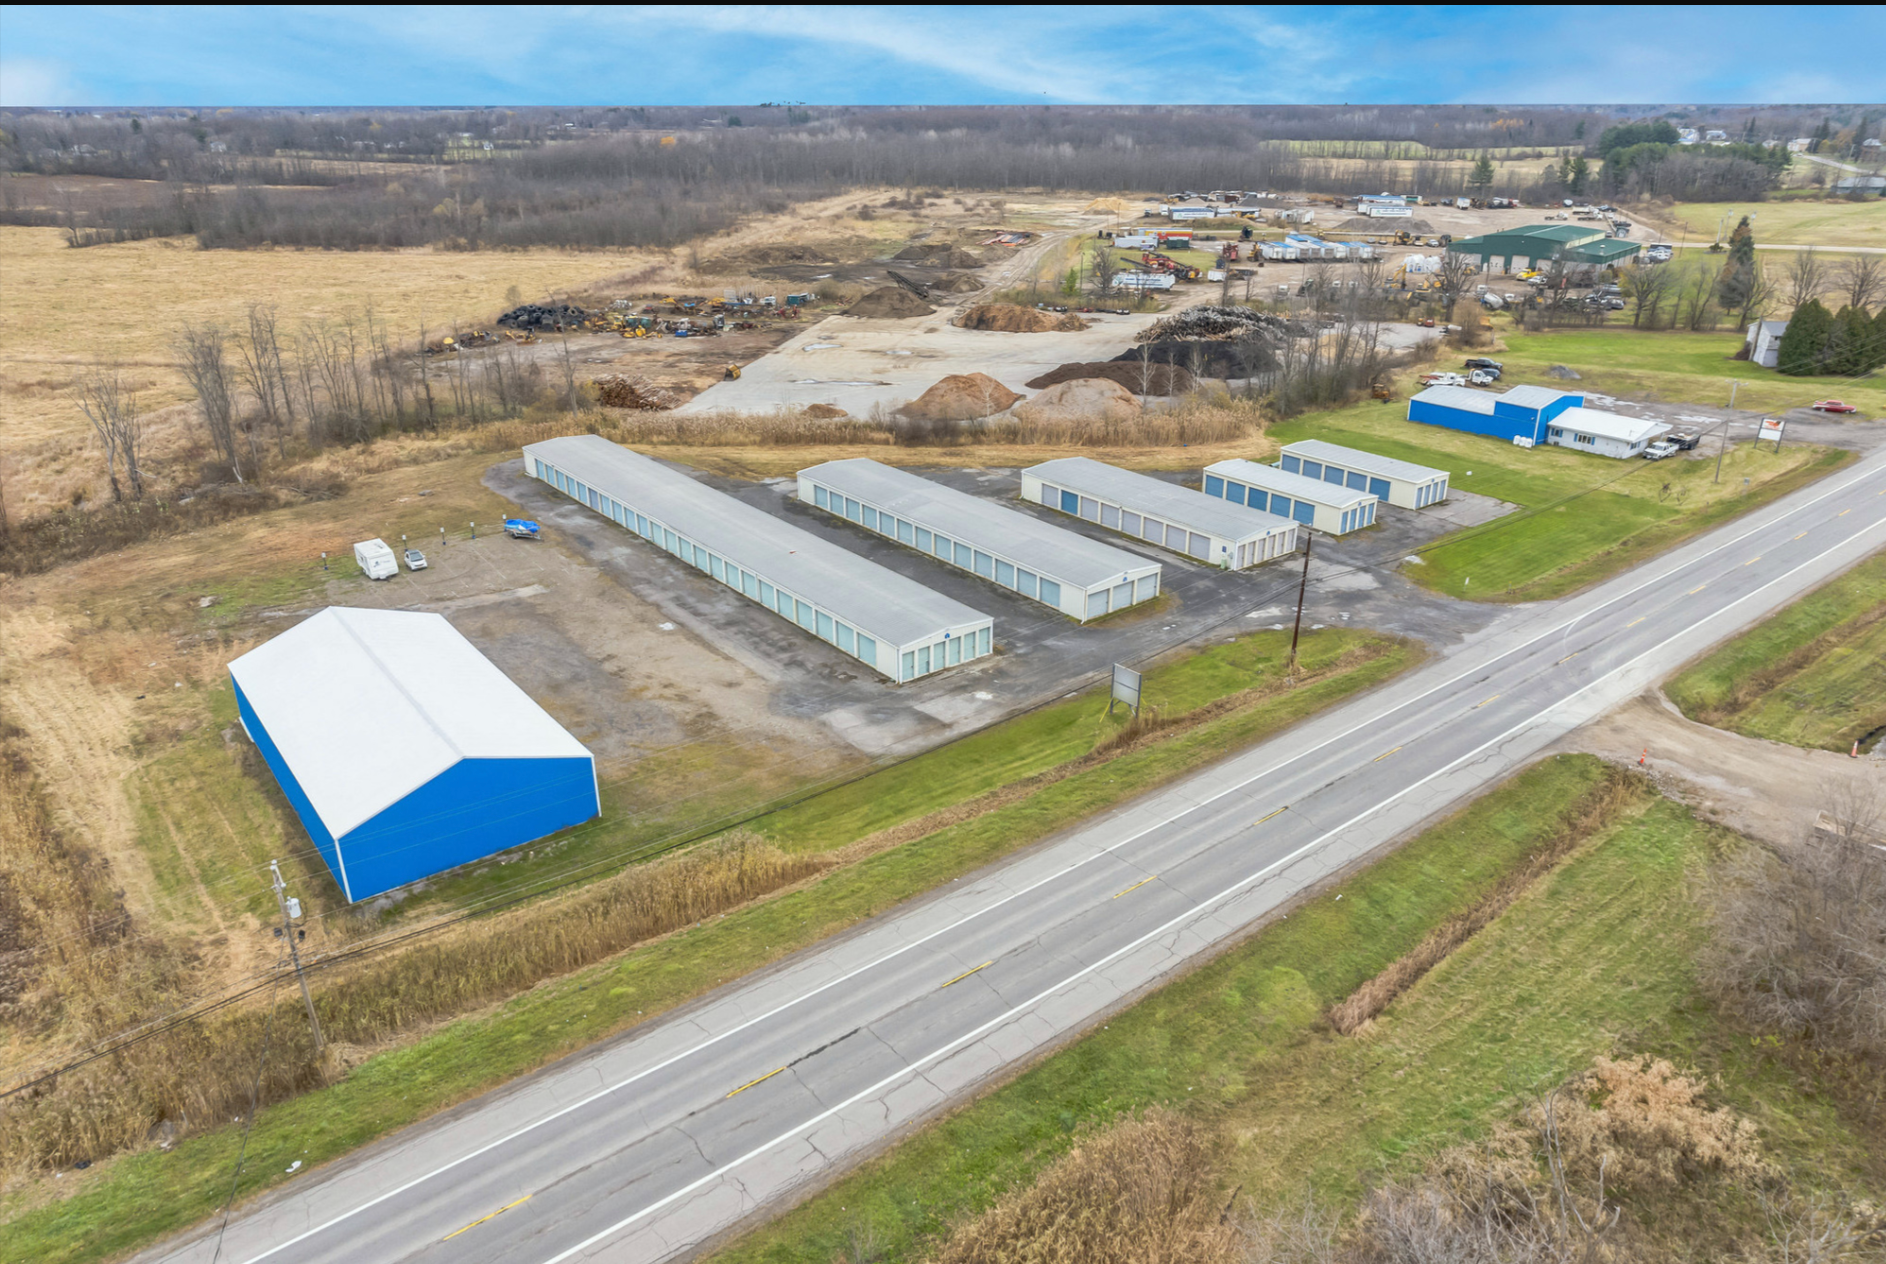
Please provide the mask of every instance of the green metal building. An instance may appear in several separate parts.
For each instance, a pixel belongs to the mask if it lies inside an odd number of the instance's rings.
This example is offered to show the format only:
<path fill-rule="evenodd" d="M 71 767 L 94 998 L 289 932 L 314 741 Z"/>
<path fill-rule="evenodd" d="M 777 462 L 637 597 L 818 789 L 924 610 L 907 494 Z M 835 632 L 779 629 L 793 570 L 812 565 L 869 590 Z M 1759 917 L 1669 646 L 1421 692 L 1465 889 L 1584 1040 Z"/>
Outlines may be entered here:
<path fill-rule="evenodd" d="M 1637 254 L 1638 244 L 1610 237 L 1604 228 L 1570 224 L 1541 224 L 1521 227 L 1454 241 L 1445 249 L 1476 259 L 1483 271 L 1513 273 L 1528 266 L 1541 267 L 1556 260 L 1571 265 L 1612 266 Z"/>

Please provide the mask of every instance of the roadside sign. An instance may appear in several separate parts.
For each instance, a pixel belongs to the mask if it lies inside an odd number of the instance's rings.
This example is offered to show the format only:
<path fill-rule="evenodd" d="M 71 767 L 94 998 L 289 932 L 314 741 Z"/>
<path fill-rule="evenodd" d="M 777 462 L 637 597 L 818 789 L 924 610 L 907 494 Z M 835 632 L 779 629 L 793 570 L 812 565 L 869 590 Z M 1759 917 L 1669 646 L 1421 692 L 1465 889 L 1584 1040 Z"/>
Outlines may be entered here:
<path fill-rule="evenodd" d="M 1112 669 L 1111 694 L 1109 704 L 1110 715 L 1115 702 L 1122 702 L 1129 706 L 1136 714 L 1140 706 L 1142 675 L 1138 672 L 1115 662 Z"/>
<path fill-rule="evenodd" d="M 1772 440 L 1779 448 L 1786 424 L 1785 419 L 1769 418 L 1762 418 L 1756 441 Z"/>

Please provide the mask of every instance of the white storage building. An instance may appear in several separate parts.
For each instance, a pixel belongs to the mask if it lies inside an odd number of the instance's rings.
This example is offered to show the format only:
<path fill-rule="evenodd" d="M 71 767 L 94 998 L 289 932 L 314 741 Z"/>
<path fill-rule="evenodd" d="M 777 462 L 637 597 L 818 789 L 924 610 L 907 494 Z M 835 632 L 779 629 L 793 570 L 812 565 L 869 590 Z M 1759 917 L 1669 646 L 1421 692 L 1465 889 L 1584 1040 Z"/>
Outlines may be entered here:
<path fill-rule="evenodd" d="M 799 472 L 799 497 L 804 501 L 1020 593 L 1082 622 L 1153 598 L 1159 591 L 1161 568 L 1157 563 L 1053 526 L 1025 514 L 868 459 L 858 458 L 825 463 Z"/>
<path fill-rule="evenodd" d="M 1670 425 L 1581 407 L 1570 407 L 1559 413 L 1547 424 L 1546 443 L 1617 458 L 1627 458 L 1641 455 L 1647 445 L 1671 430 Z"/>
<path fill-rule="evenodd" d="M 813 534 L 635 452 L 593 435 L 556 438 L 524 447 L 526 471 L 895 681 L 909 680 L 992 653 L 992 618 Z"/>
<path fill-rule="evenodd" d="M 1304 440 L 1287 445 L 1281 450 L 1280 469 L 1354 490 L 1363 490 L 1399 508 L 1418 509 L 1443 501 L 1448 495 L 1449 472 L 1319 440 Z"/>
<path fill-rule="evenodd" d="M 1241 569 L 1293 552 L 1297 546 L 1297 524 L 1261 517 L 1190 489 L 1083 457 L 1069 457 L 1046 462 L 1022 471 L 1022 498 L 1169 549 L 1205 563 Z"/>
<path fill-rule="evenodd" d="M 1205 468 L 1203 493 L 1264 513 L 1284 517 L 1333 535 L 1342 535 L 1374 524 L 1378 498 L 1366 491 L 1357 491 L 1243 459 L 1230 459 Z"/>

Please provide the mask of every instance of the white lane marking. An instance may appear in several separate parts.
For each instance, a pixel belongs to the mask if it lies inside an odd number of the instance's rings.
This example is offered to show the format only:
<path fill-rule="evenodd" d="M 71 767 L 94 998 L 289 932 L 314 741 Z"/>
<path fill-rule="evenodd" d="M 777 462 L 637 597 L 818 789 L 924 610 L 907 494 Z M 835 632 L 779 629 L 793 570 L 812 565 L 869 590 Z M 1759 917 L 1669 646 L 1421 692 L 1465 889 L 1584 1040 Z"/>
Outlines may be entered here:
<path fill-rule="evenodd" d="M 1339 834 L 1558 711 L 1603 682 L 1684 638 L 1688 627 L 1557 702 L 1369 808 L 1275 862 L 1238 881 L 1107 956 L 1079 970 L 1014 1007 L 832 1107 L 792 1128 L 547 1260 L 544 1264 L 560 1264 L 642 1219 L 687 1196 L 742 1165 L 935 1062 L 1007 1022 L 1048 997 L 1236 895 Z M 1819 560 L 1825 551 L 1703 619 L 1716 618 Z M 1886 519 L 1872 525 L 1886 527 Z M 1848 539 L 1864 534 L 1868 527 Z"/>
<path fill-rule="evenodd" d="M 244 1264 L 255 1264 L 499 1147 L 715 1045 L 958 928 L 1163 828 L 1366 728 L 1379 728 L 1387 716 L 1373 717 L 1219 791 L 1163 821 L 1155 823 L 969 913 L 927 935 L 911 941 L 717 1035 L 712 1036 L 657 1063 L 414 1178 L 250 1258 Z M 1587 616 L 1581 615 L 1540 632 L 1530 640 L 1394 706 L 1386 714 L 1393 715 L 1532 646 Z M 1601 603 L 1591 614 L 1669 577 L 1663 574 Z M 1724 543 L 1703 556 L 1708 557 L 1773 524 L 1765 524 Z M 1799 507 L 1803 510 L 1846 488 L 1836 488 Z M 1680 563 L 1671 573 L 1695 563 Z M 1785 517 L 1800 510 L 1791 509 L 1778 516 Z"/>

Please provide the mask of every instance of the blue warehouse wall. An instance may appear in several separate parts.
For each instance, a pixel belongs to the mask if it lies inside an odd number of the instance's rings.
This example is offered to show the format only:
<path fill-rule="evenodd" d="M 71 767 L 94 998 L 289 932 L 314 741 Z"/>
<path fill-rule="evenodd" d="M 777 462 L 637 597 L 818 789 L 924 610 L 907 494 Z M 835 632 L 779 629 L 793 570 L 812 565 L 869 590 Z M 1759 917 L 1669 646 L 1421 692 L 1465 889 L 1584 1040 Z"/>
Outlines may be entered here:
<path fill-rule="evenodd" d="M 355 902 L 589 820 L 600 812 L 592 760 L 586 759 L 469 759 L 458 763 L 342 837 L 338 845 L 348 874 L 347 893 Z"/>
<path fill-rule="evenodd" d="M 1535 438 L 1539 427 L 1532 413 L 1522 417 L 1483 414 L 1411 399 L 1408 416 L 1410 421 L 1439 426 L 1459 431 L 1496 437 L 1509 442 L 1516 436 Z"/>
<path fill-rule="evenodd" d="M 240 686 L 232 679 L 240 714 L 247 731 L 256 744 L 285 795 L 345 894 L 352 898 L 341 866 L 335 840 L 325 827 L 268 732 L 255 713 Z"/>

